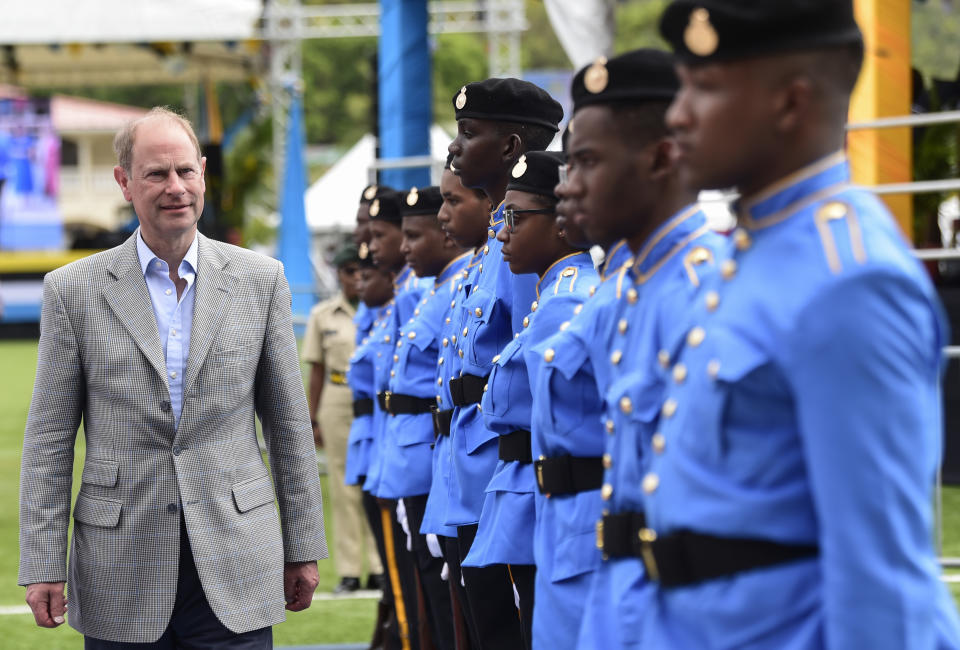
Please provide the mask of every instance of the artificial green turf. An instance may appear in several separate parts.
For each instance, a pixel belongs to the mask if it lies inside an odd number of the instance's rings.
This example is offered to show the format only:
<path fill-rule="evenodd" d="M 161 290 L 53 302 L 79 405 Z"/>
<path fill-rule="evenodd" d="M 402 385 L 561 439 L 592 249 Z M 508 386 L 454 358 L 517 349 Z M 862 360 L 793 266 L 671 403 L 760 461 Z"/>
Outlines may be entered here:
<path fill-rule="evenodd" d="M 24 588 L 17 585 L 18 546 L 18 503 L 20 456 L 24 429 L 34 380 L 37 341 L 0 341 L 0 495 L 5 495 L 0 502 L 0 607 L 24 605 Z M 274 627 L 275 645 L 305 645 L 309 644 L 365 642 L 370 640 L 376 608 L 375 600 L 315 601 L 307 611 L 287 614 L 287 621 Z M 52 631 L 36 627 L 31 615 L 0 615 L 0 647 L 6 649 L 53 649 L 82 647 L 82 637 L 66 624 Z M 329 592 L 337 583 L 333 562 L 328 559 L 318 563 L 320 578 L 318 592 Z M 78 489 L 84 449 L 82 432 L 78 437 L 74 476 L 74 495 Z M 332 532 L 332 521 L 324 499 L 325 521 L 329 537 Z M 326 495 L 326 477 L 321 477 L 323 489 Z"/>

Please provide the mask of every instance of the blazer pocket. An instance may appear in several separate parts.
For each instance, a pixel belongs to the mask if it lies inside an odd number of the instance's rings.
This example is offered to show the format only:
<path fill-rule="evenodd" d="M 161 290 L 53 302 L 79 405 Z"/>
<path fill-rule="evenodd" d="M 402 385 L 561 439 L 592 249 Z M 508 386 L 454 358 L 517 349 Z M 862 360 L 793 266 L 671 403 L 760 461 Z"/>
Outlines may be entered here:
<path fill-rule="evenodd" d="M 257 478 L 247 480 L 234 485 L 232 489 L 234 499 L 236 506 L 240 512 L 245 512 L 262 505 L 269 503 L 273 503 L 275 499 L 272 485 L 270 477 L 265 475 Z"/>
<path fill-rule="evenodd" d="M 84 483 L 106 487 L 113 487 L 117 484 L 119 469 L 119 461 L 88 458 L 85 461 L 82 475 L 81 482 Z"/>
<path fill-rule="evenodd" d="M 81 491 L 78 495 L 74 509 L 74 519 L 78 522 L 89 525 L 104 527 L 116 527 L 118 523 L 122 506 L 121 501 L 88 495 Z"/>

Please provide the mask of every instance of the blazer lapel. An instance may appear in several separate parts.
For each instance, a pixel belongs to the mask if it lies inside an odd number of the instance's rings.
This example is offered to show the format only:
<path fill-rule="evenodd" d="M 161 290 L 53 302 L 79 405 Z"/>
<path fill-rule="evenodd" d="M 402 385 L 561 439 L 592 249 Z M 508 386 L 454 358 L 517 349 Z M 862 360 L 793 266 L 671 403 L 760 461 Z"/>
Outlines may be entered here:
<path fill-rule="evenodd" d="M 202 235 L 198 235 L 198 266 L 195 286 L 194 309 L 190 338 L 190 346 L 184 383 L 184 398 L 188 395 L 197 377 L 213 341 L 229 308 L 232 298 L 231 292 L 238 278 L 224 269 L 230 261 L 210 240 Z"/>
<path fill-rule="evenodd" d="M 151 365 L 166 383 L 166 367 L 164 357 L 152 304 L 138 258 L 136 248 L 136 232 L 119 249 L 108 269 L 116 281 L 104 287 L 103 294 L 108 304 L 125 327 Z"/>

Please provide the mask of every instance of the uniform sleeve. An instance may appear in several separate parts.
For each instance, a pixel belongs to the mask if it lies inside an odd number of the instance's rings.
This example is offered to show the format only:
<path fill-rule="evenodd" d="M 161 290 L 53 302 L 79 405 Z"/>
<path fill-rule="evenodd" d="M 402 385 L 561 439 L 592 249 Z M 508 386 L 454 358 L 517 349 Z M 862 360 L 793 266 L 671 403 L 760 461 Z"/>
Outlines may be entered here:
<path fill-rule="evenodd" d="M 801 439 L 819 527 L 820 560 L 822 569 L 826 647 L 886 649 L 934 647 L 934 602 L 938 587 L 931 542 L 931 491 L 939 455 L 941 428 L 939 384 L 941 332 L 936 309 L 916 282 L 898 273 L 873 270 L 840 280 L 805 308 L 797 321 L 787 368 L 795 392 Z"/>
<path fill-rule="evenodd" d="M 20 481 L 20 562 L 18 584 L 23 585 L 39 582 L 61 582 L 66 580 L 67 539 L 71 496 L 75 440 L 81 418 L 86 391 L 78 341 L 67 311 L 52 277 L 49 273 L 44 281 L 40 336 L 35 384 L 24 436 Z"/>
<path fill-rule="evenodd" d="M 284 542 L 285 562 L 301 562 L 326 558 L 328 554 L 325 539 L 320 486 L 307 401 L 292 327 L 291 294 L 281 267 L 278 263 L 263 347 L 255 384 L 257 410 L 269 452 L 269 460 L 278 499 Z"/>
<path fill-rule="evenodd" d="M 324 363 L 323 329 L 322 322 L 323 317 L 322 310 L 317 306 L 312 309 L 309 316 L 306 331 L 302 343 L 301 357 L 304 362 L 309 363 Z"/>

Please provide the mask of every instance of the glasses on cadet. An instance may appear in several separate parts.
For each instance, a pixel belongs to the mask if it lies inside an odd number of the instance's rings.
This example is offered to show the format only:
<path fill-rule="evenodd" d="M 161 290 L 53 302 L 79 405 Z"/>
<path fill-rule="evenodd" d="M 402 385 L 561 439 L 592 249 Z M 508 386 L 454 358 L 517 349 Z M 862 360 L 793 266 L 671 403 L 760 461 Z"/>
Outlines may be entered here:
<path fill-rule="evenodd" d="M 561 164 L 558 169 L 559 175 L 559 184 L 566 184 L 568 181 L 570 169 L 570 164 Z"/>
<path fill-rule="evenodd" d="M 556 210 L 552 208 L 544 208 L 540 209 L 505 209 L 503 213 L 505 221 L 505 225 L 509 232 L 513 232 L 516 224 L 518 220 L 516 215 L 527 214 L 553 214 Z"/>

